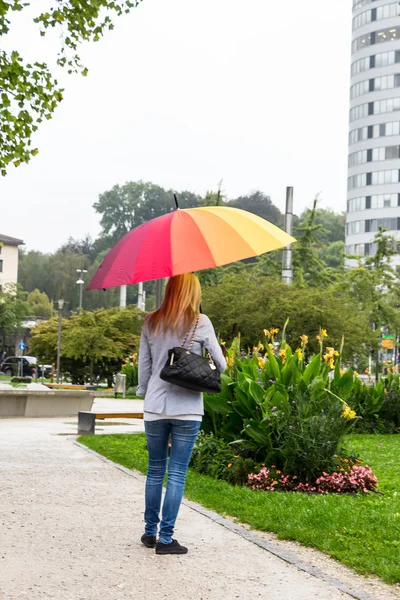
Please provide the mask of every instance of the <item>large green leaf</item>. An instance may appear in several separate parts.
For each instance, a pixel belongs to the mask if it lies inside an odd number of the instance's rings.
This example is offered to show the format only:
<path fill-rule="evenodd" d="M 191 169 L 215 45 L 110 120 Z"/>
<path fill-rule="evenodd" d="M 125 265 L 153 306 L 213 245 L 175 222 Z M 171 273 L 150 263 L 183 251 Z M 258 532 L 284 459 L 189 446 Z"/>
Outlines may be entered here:
<path fill-rule="evenodd" d="M 261 423 L 250 419 L 244 420 L 244 430 L 248 436 L 253 439 L 262 446 L 272 449 L 272 444 L 267 426 L 262 421 Z"/>
<path fill-rule="evenodd" d="M 242 416 L 254 417 L 257 405 L 255 401 L 251 395 L 240 388 L 235 388 L 235 395 L 236 401 L 233 402 L 232 405 Z"/>
<path fill-rule="evenodd" d="M 234 388 L 235 384 L 232 379 L 232 378 L 225 374 L 221 374 L 221 392 L 219 396 L 226 399 L 227 400 L 232 400 L 234 395 Z"/>
<path fill-rule="evenodd" d="M 296 379 L 296 372 L 298 372 L 298 361 L 296 356 L 291 356 L 291 357 L 282 369 L 281 374 L 282 381 L 285 385 L 289 386 L 292 381 Z"/>
<path fill-rule="evenodd" d="M 220 414 L 225 415 L 229 414 L 232 410 L 232 405 L 224 398 L 220 396 L 208 395 L 204 394 L 204 404 L 207 411 L 213 411 Z"/>
<path fill-rule="evenodd" d="M 321 355 L 319 354 L 318 353 L 308 365 L 305 370 L 302 378 L 306 385 L 309 385 L 312 380 L 317 376 L 320 370 L 321 366 Z"/>
<path fill-rule="evenodd" d="M 349 396 L 354 386 L 354 375 L 352 369 L 348 369 L 338 381 L 334 381 L 335 385 L 334 385 L 336 393 L 343 399 Z"/>
<path fill-rule="evenodd" d="M 264 390 L 261 385 L 257 384 L 255 381 L 251 381 L 249 387 L 249 391 L 254 400 L 260 405 L 264 402 L 265 394 Z"/>
<path fill-rule="evenodd" d="M 281 377 L 281 373 L 280 370 L 279 365 L 275 357 L 275 356 L 269 347 L 270 346 L 267 346 L 267 350 L 268 360 L 266 367 L 267 371 L 268 371 L 271 378 L 275 379 L 275 381 L 280 381 Z"/>

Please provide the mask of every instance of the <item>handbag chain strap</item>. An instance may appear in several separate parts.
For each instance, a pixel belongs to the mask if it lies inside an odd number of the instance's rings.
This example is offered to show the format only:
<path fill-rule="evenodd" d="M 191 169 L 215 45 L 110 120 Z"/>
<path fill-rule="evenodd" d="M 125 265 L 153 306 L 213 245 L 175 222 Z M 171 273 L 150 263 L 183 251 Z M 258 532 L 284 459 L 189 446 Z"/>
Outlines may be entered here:
<path fill-rule="evenodd" d="M 187 351 L 189 353 L 193 345 L 197 328 L 199 322 L 200 316 L 199 314 L 194 325 L 193 332 Z M 192 330 L 192 325 L 191 325 L 182 343 L 181 347 L 184 348 L 188 338 L 191 330 Z"/>

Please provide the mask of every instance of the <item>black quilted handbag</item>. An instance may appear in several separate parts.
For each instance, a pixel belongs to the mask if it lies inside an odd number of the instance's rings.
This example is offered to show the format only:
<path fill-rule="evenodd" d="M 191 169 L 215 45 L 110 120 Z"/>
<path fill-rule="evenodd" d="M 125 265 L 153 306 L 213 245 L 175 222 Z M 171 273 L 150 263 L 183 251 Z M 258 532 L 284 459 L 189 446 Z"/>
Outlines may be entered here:
<path fill-rule="evenodd" d="M 206 350 L 206 356 L 202 356 L 191 352 L 191 348 L 194 342 L 195 335 L 199 320 L 199 316 L 194 327 L 192 336 L 188 347 L 186 350 L 185 345 L 191 329 L 189 329 L 181 346 L 170 349 L 168 353 L 168 358 L 166 363 L 160 374 L 161 379 L 168 382 L 183 388 L 198 392 L 205 392 L 211 394 L 219 393 L 221 389 L 220 373 L 216 367 L 210 354 Z"/>

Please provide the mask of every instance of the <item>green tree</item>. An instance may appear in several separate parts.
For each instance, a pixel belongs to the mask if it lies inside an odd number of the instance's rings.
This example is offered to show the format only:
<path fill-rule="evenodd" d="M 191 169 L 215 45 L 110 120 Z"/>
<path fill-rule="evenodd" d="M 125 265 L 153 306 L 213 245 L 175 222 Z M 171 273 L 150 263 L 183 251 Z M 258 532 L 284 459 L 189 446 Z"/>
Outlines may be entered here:
<path fill-rule="evenodd" d="M 242 196 L 229 201 L 228 206 L 248 211 L 261 217 L 279 226 L 283 226 L 283 216 L 279 209 L 273 204 L 271 198 L 258 190 L 248 195 Z"/>
<path fill-rule="evenodd" d="M 49 319 L 53 316 L 54 312 L 53 305 L 45 293 L 36 289 L 27 294 L 27 299 L 29 314 L 36 317 L 36 318 L 45 320 Z"/>
<path fill-rule="evenodd" d="M 321 245 L 318 239 L 318 235 L 324 234 L 325 231 L 322 225 L 315 222 L 317 207 L 317 199 L 314 199 L 313 208 L 308 212 L 305 220 L 301 221 L 296 230 L 298 232 L 297 241 L 293 248 L 293 257 L 294 275 L 296 282 L 300 285 L 308 285 L 315 286 L 326 285 L 330 283 L 331 277 L 326 270 L 326 265 L 322 259 L 318 256 L 318 249 Z"/>
<path fill-rule="evenodd" d="M 111 387 L 113 376 L 120 371 L 126 356 L 138 350 L 139 336 L 144 315 L 134 307 L 130 307 L 124 310 L 116 309 L 104 309 L 94 312 L 83 311 L 81 315 L 76 314 L 62 320 L 61 367 L 62 372 L 69 375 L 74 383 L 80 383 L 86 381 L 96 381 L 106 379 Z M 30 346 L 32 352 L 41 360 L 55 363 L 57 352 L 57 336 L 58 322 L 56 317 L 33 328 Z"/>
<path fill-rule="evenodd" d="M 63 99 L 63 92 L 46 63 L 37 61 L 33 57 L 26 61 L 17 50 L 9 51 L 0 48 L 0 173 L 5 176 L 8 165 L 13 161 L 16 167 L 22 162 L 28 162 L 30 158 L 38 153 L 38 149 L 31 146 L 31 137 L 44 119 L 50 119 L 58 104 Z M 44 37 L 49 29 L 58 29 L 62 41 L 57 60 L 59 66 L 67 68 L 68 73 L 80 73 L 86 77 L 88 70 L 82 64 L 78 53 L 81 43 L 98 41 L 106 31 L 114 28 L 111 15 L 118 16 L 126 13 L 139 4 L 139 0 L 92 0 L 88 2 L 73 0 L 66 0 L 62 2 L 51 0 L 47 11 L 39 14 L 33 21 L 38 26 L 37 33 Z M 13 31 L 12 12 L 20 12 L 30 6 L 32 2 L 20 0 L 0 1 L 0 36 L 5 36 Z M 34 40 L 34 30 L 31 36 Z"/>
<path fill-rule="evenodd" d="M 369 326 L 368 317 L 361 306 L 355 305 L 351 294 L 344 288 L 339 290 L 334 286 L 317 287 L 311 286 L 304 287 L 296 284 L 289 286 L 282 283 L 279 277 L 266 277 L 261 278 L 256 272 L 246 270 L 234 275 L 227 275 L 219 284 L 203 287 L 203 309 L 211 319 L 216 330 L 224 340 L 229 341 L 240 332 L 242 340 L 242 347 L 252 348 L 263 336 L 263 330 L 275 327 L 282 329 L 287 318 L 289 322 L 287 329 L 287 341 L 295 346 L 303 333 L 310 336 L 308 351 L 318 352 L 317 336 L 321 327 L 327 329 L 329 334 L 329 345 L 340 348 L 342 335 L 345 335 L 345 358 L 349 359 L 363 352 L 368 352 L 369 346 L 373 333 Z"/>
<path fill-rule="evenodd" d="M 24 329 L 22 324 L 29 314 L 28 306 L 25 300 L 25 295 L 22 291 L 20 286 L 10 285 L 4 287 L 0 292 L 0 345 L 4 348 L 8 338 L 12 338 Z"/>
<path fill-rule="evenodd" d="M 336 241 L 331 243 L 327 246 L 323 246 L 317 249 L 318 257 L 327 264 L 326 265 L 332 269 L 340 270 L 341 272 L 344 268 L 345 245 L 344 241 Z"/>
<path fill-rule="evenodd" d="M 127 183 L 123 186 L 116 185 L 110 190 L 100 195 L 98 201 L 93 206 L 97 213 L 101 215 L 102 237 L 106 247 L 110 248 L 129 231 L 142 224 L 152 219 L 176 210 L 172 191 L 168 191 L 161 187 L 147 182 L 139 181 Z M 201 205 L 201 198 L 190 192 L 183 191 L 178 194 L 179 207 L 184 208 L 195 207 Z"/>
<path fill-rule="evenodd" d="M 348 289 L 352 297 L 354 306 L 365 314 L 371 328 L 374 332 L 371 342 L 371 348 L 376 352 L 379 346 L 379 340 L 381 333 L 381 326 L 385 324 L 396 337 L 400 334 L 400 317 L 398 308 L 400 304 L 399 280 L 395 269 L 392 264 L 391 260 L 397 253 L 397 243 L 393 236 L 387 235 L 381 227 L 374 239 L 376 250 L 375 254 L 366 258 L 358 258 L 358 267 L 346 270 L 343 280 L 337 287 Z"/>
<path fill-rule="evenodd" d="M 340 241 L 345 242 L 345 213 L 336 213 L 330 209 L 313 208 L 305 210 L 300 216 L 300 225 L 304 225 L 308 222 L 312 212 L 314 212 L 313 220 L 313 224 L 321 227 L 315 232 L 316 238 L 319 242 L 325 246 L 329 246 L 329 244 Z"/>

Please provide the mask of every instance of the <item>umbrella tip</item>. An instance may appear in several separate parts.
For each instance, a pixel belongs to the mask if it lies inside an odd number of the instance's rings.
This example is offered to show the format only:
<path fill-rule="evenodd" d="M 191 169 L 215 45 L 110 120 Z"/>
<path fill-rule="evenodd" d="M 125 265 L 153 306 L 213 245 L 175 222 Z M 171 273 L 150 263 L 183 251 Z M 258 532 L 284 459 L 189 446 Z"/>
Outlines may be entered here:
<path fill-rule="evenodd" d="M 176 209 L 179 209 L 178 198 L 177 199 L 177 194 L 174 190 L 173 195 L 176 207 Z"/>

